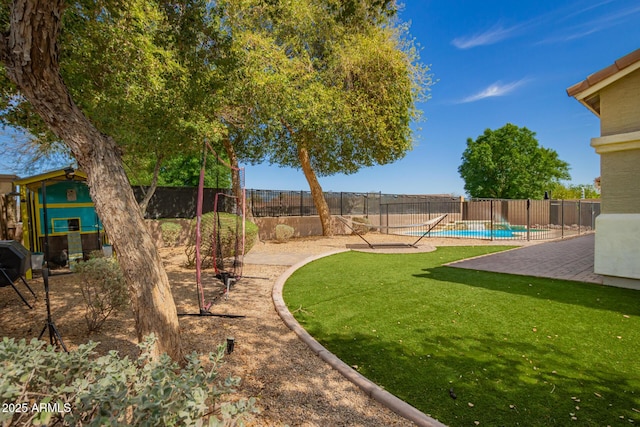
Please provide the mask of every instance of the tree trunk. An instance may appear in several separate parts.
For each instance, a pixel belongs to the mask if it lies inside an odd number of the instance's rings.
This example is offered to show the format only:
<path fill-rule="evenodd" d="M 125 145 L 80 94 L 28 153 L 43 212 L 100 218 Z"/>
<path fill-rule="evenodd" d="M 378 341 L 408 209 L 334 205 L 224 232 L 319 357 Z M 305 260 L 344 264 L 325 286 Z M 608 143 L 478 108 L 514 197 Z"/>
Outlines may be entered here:
<path fill-rule="evenodd" d="M 139 202 L 139 206 L 142 216 L 145 217 L 148 206 L 151 199 L 155 193 L 157 186 L 160 169 L 163 160 L 161 156 L 157 156 L 151 183 L 148 189 L 145 191 L 141 185 L 144 195 L 143 200 Z"/>
<path fill-rule="evenodd" d="M 126 176 L 118 148 L 112 139 L 100 133 L 84 115 L 73 101 L 59 73 L 57 43 L 65 0 L 15 0 L 11 12 L 9 33 L 0 35 L 0 57 L 11 79 L 53 132 L 70 147 L 81 169 L 87 174 L 90 193 L 99 216 L 118 254 L 118 259 L 128 285 L 139 339 L 154 332 L 158 340 L 153 352 L 157 355 L 164 351 L 175 360 L 182 360 L 182 353 L 177 312 L 167 277 L 156 248 L 147 229 Z"/>
<path fill-rule="evenodd" d="M 301 166 L 310 188 L 315 207 L 319 215 L 324 236 L 329 236 L 333 235 L 333 229 L 331 223 L 331 214 L 320 184 L 312 167 L 308 151 L 300 142 L 298 145 L 298 154 Z"/>

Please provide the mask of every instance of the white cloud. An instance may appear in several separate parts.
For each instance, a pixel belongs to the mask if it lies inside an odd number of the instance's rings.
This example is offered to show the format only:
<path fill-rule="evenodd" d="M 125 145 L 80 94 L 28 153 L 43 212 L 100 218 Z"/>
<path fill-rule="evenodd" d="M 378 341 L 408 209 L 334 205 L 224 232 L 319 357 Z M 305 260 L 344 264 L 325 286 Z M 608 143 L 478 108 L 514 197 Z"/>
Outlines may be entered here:
<path fill-rule="evenodd" d="M 507 28 L 500 24 L 496 24 L 488 30 L 468 36 L 457 37 L 450 42 L 459 49 L 467 49 L 494 44 L 510 38 L 533 32 L 550 35 L 535 44 L 542 44 L 564 42 L 578 39 L 637 18 L 637 15 L 640 11 L 640 4 L 632 2 L 631 6 L 623 8 L 615 7 L 615 0 L 603 0 L 595 4 L 587 4 L 583 1 L 578 1 L 572 4 L 534 17 Z M 571 26 L 572 21 L 578 22 Z M 548 31 L 543 30 L 548 26 Z"/>
<path fill-rule="evenodd" d="M 484 32 L 473 35 L 472 36 L 455 38 L 451 43 L 456 47 L 460 49 L 468 49 L 479 46 L 494 44 L 511 36 L 513 32 L 517 30 L 519 27 L 504 28 L 500 25 L 495 25 L 494 27 Z"/>
<path fill-rule="evenodd" d="M 597 32 L 622 24 L 631 19 L 637 19 L 635 15 L 640 12 L 640 6 L 636 5 L 622 10 L 615 10 L 612 12 L 603 14 L 589 21 L 576 25 L 572 27 L 568 27 L 564 33 L 557 34 L 542 40 L 537 44 L 544 44 L 562 42 L 566 42 L 582 38 Z M 598 5 L 607 3 L 605 2 Z"/>
<path fill-rule="evenodd" d="M 475 102 L 486 98 L 504 96 L 512 92 L 519 87 L 526 83 L 526 79 L 522 79 L 513 83 L 503 84 L 501 82 L 497 82 L 492 84 L 483 90 L 460 101 L 460 103 L 466 103 Z"/>

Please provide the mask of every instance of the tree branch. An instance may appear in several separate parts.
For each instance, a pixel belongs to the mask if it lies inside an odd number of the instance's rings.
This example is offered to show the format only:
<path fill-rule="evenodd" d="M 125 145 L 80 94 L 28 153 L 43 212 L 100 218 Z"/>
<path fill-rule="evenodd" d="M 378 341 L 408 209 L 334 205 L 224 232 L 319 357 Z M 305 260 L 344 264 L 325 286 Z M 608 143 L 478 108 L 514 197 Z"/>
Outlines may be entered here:
<path fill-rule="evenodd" d="M 157 188 L 158 178 L 163 159 L 162 156 L 158 156 L 155 163 L 152 180 L 149 188 L 145 191 L 141 185 L 144 193 L 144 198 L 139 204 L 142 215 L 146 217 L 146 212 L 150 201 L 154 194 Z"/>

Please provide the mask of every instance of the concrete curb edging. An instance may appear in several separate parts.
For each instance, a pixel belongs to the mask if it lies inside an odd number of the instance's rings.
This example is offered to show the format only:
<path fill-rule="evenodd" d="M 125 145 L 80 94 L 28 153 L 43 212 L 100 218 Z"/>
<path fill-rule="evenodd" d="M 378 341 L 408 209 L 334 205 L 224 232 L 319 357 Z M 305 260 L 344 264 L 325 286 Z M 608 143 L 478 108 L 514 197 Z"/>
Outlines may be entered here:
<path fill-rule="evenodd" d="M 383 389 L 363 376 L 326 349 L 307 332 L 295 319 L 286 306 L 282 296 L 283 286 L 287 279 L 298 269 L 308 263 L 324 257 L 348 251 L 347 249 L 330 252 L 310 257 L 292 266 L 277 279 L 272 290 L 272 297 L 275 308 L 284 323 L 319 357 L 335 369 L 347 379 L 360 388 L 366 394 L 399 415 L 422 427 L 446 427 L 445 425 L 427 415 Z"/>

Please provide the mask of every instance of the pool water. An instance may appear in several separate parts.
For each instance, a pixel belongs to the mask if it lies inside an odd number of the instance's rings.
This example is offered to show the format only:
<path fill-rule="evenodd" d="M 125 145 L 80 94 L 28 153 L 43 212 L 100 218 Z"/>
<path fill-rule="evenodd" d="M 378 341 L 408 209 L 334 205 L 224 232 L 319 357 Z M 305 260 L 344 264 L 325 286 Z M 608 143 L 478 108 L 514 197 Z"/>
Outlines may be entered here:
<path fill-rule="evenodd" d="M 426 236 L 437 237 L 460 237 L 483 238 L 510 238 L 518 236 L 511 230 L 503 229 L 497 229 L 495 230 L 450 230 L 431 232 Z M 406 234 L 421 236 L 424 232 L 410 232 Z"/>

